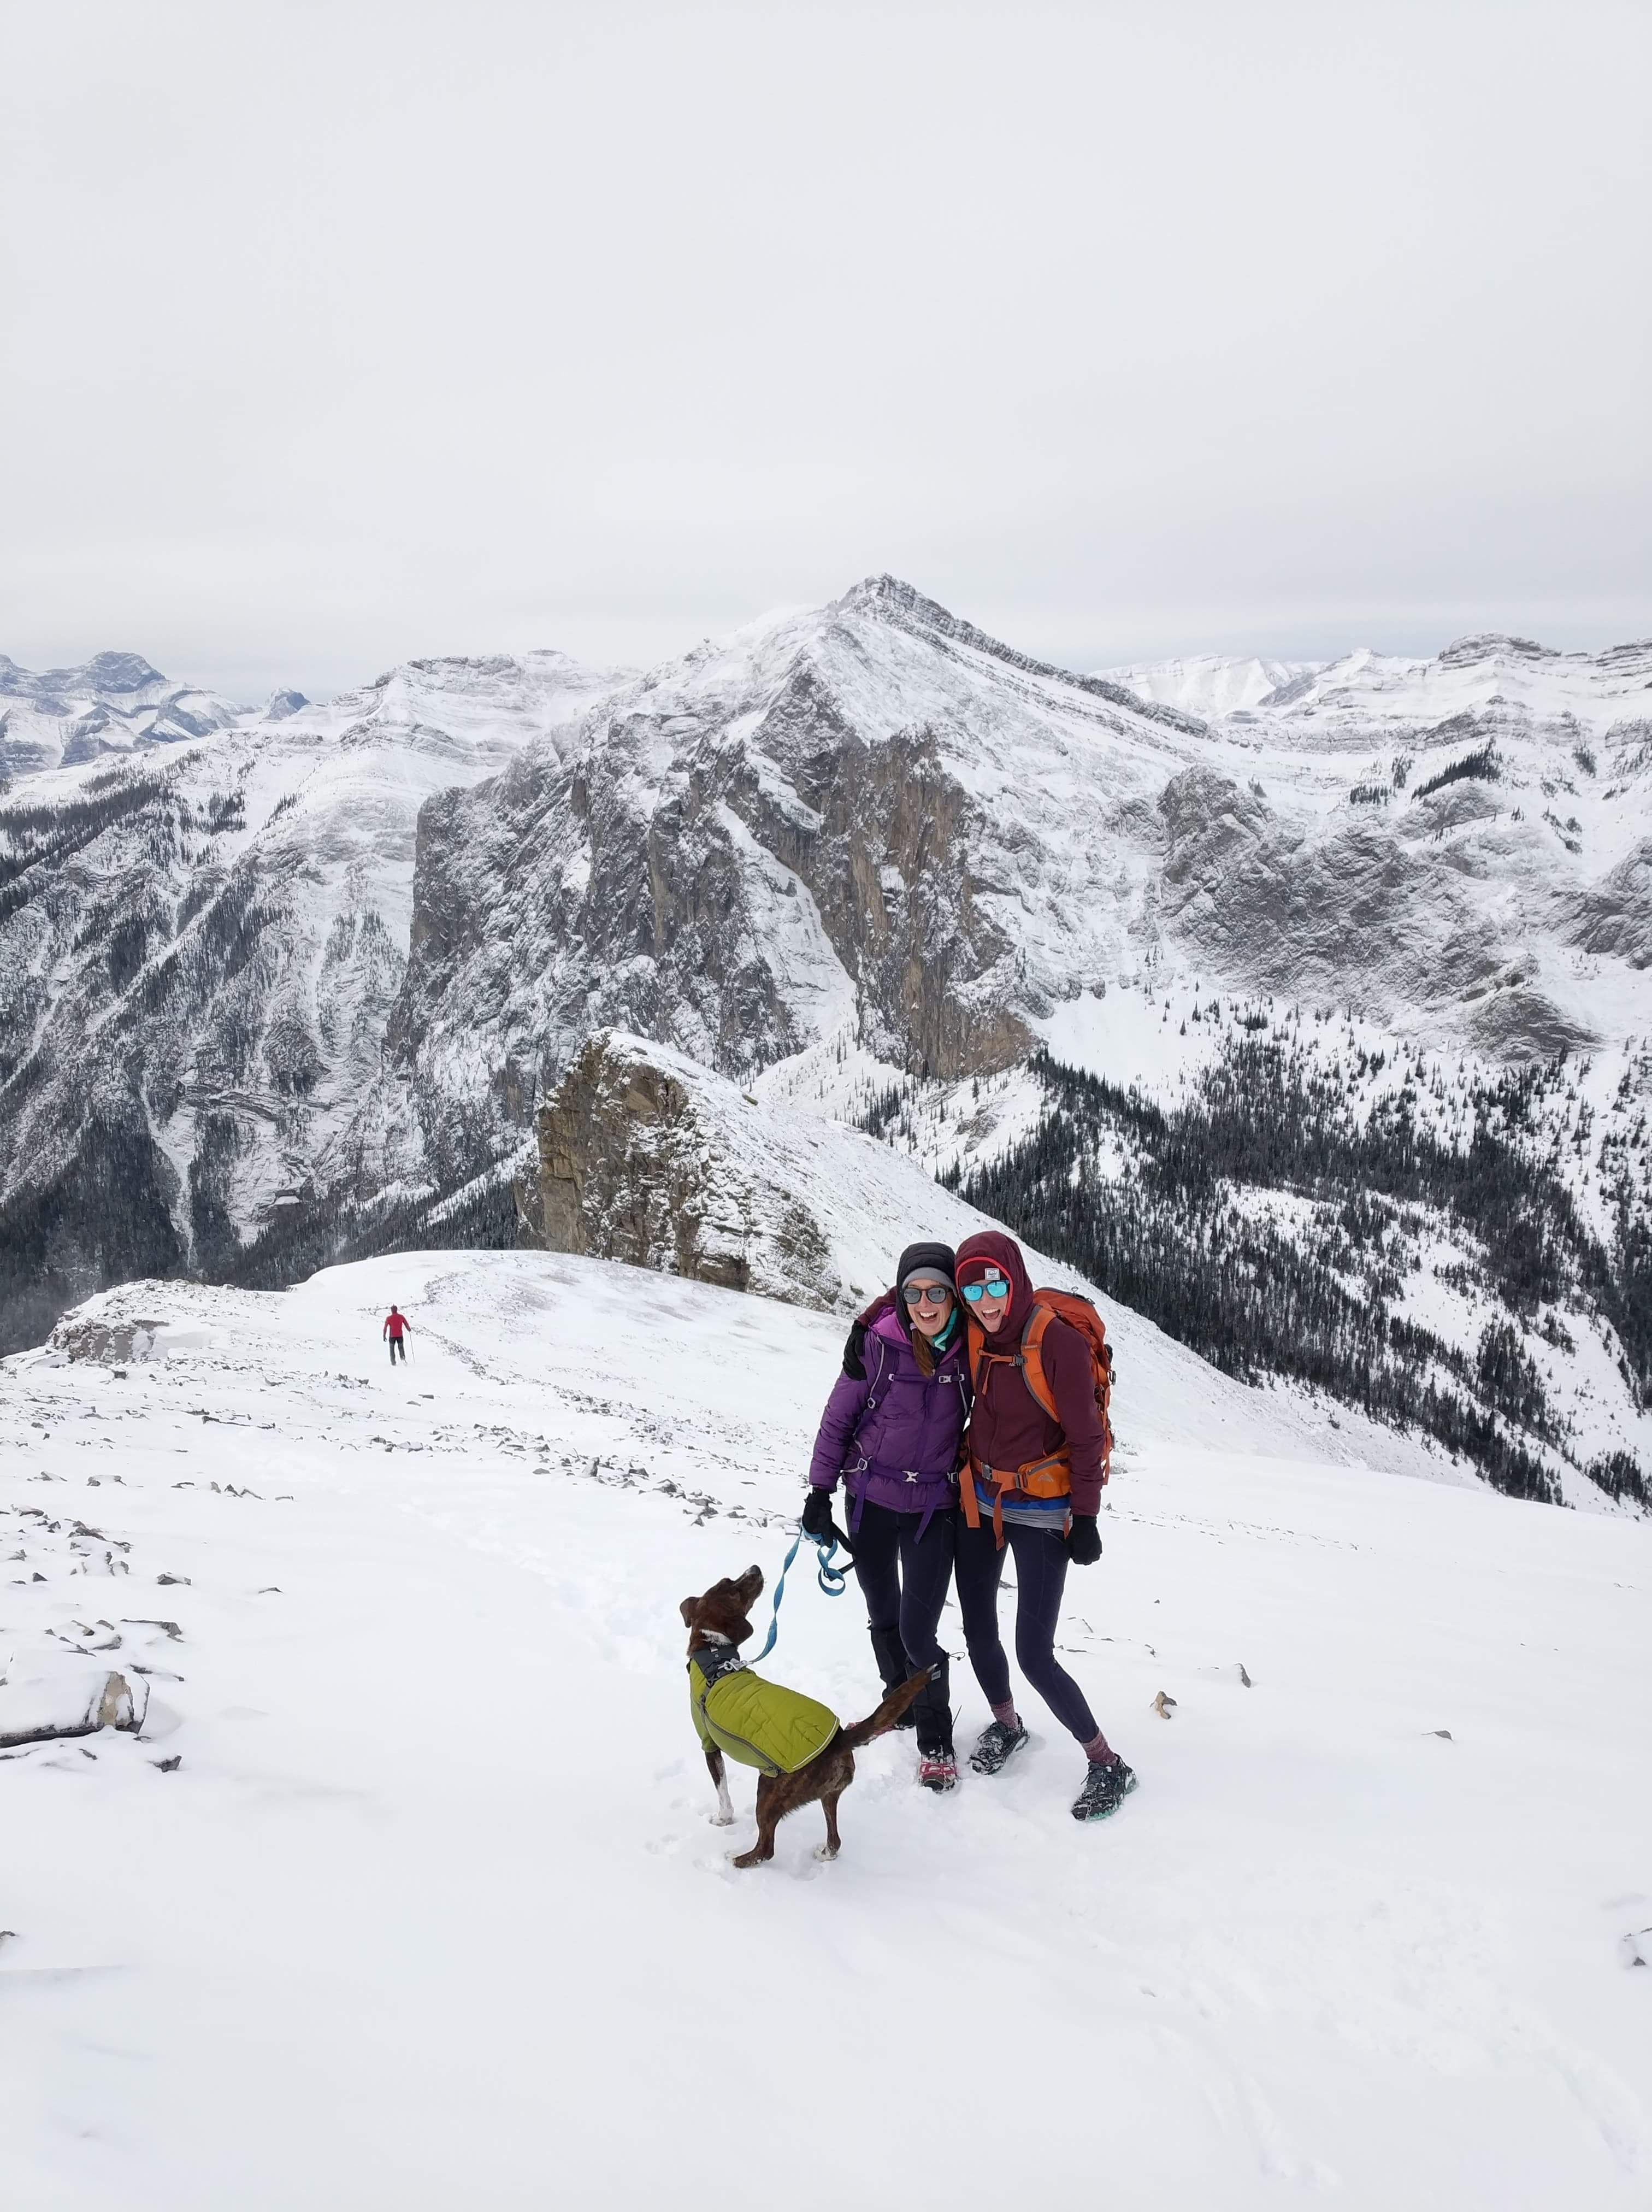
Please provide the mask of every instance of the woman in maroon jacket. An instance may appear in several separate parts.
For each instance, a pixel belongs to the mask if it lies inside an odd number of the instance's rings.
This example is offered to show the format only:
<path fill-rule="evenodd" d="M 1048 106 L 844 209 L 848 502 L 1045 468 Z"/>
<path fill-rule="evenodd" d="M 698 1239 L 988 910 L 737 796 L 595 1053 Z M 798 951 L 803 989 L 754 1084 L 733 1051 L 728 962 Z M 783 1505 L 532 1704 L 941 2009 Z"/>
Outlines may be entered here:
<path fill-rule="evenodd" d="M 1071 1810 L 1079 1820 L 1105 1817 L 1135 1788 L 1136 1776 L 1107 1742 L 1078 1686 L 1054 1656 L 1054 1642 L 1068 1563 L 1087 1566 L 1102 1553 L 1097 1523 L 1105 1449 L 1090 1348 L 1078 1329 L 1051 1317 L 1038 1344 L 1039 1359 L 1060 1419 L 1052 1419 L 1028 1389 L 1022 1367 L 1008 1359 L 983 1361 L 966 1439 L 978 1526 L 959 1516 L 955 1577 L 971 1664 L 993 1714 L 969 1761 L 976 1772 L 993 1775 L 1028 1739 L 1014 1703 L 997 1619 L 998 1595 L 1006 1547 L 1015 1562 L 1017 1593 L 1016 1651 L 1021 1671 L 1087 1754 L 1087 1776 Z M 1017 1352 L 1036 1302 L 1021 1251 L 1011 1237 L 989 1231 L 969 1237 L 957 1249 L 955 1279 L 966 1315 L 984 1332 L 987 1352 Z M 1066 1460 L 1070 1493 L 1045 1498 L 1016 1488 L 1005 1495 L 979 1477 L 983 1468 L 1017 1469 Z"/>

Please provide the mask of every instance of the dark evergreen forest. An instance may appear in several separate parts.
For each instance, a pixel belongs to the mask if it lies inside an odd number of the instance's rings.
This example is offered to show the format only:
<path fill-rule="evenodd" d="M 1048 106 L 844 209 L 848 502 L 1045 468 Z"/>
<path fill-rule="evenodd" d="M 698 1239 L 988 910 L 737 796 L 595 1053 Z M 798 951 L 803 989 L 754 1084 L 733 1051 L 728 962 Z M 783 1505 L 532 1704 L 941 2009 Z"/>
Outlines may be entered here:
<path fill-rule="evenodd" d="M 1616 1249 L 1606 1251 L 1581 1220 L 1565 1185 L 1518 1137 L 1543 1079 L 1541 1070 L 1509 1075 L 1477 1097 L 1473 1140 L 1457 1150 L 1422 1126 L 1409 1084 L 1357 1115 L 1343 1087 L 1278 1038 L 1241 1034 L 1175 1111 L 1041 1054 L 1030 1063 L 1048 1094 L 1045 1115 L 1034 1135 L 951 1187 L 1239 1379 L 1293 1378 L 1397 1427 L 1421 1429 L 1512 1495 L 1553 1501 L 1558 1493 L 1549 1454 L 1576 1456 L 1546 1399 L 1534 1351 L 1563 1299 L 1611 1323 L 1643 1401 L 1652 1399 L 1652 1238 L 1623 1192 Z M 1400 1310 L 1406 1272 L 1419 1264 L 1406 1228 L 1420 1207 L 1443 1215 L 1479 1249 L 1476 1272 L 1497 1309 L 1472 1354 L 1406 1318 Z M 1645 1473 L 1619 1452 L 1594 1462 L 1587 1471 L 1614 1495 L 1649 1503 Z M 1304 1222 L 1248 1200 L 1250 1192 L 1287 1192 L 1312 1202 Z"/>

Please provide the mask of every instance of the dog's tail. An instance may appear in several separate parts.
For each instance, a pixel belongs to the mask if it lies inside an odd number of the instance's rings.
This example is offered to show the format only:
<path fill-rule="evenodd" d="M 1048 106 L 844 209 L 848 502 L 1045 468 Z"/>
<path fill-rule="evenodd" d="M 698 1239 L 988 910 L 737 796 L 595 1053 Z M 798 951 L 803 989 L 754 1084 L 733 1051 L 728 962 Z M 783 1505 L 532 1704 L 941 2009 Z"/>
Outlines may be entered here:
<path fill-rule="evenodd" d="M 836 1741 L 847 1749 L 858 1748 L 894 1728 L 931 1680 L 935 1668 L 925 1668 L 888 1692 L 876 1711 L 865 1720 L 841 1729 Z"/>

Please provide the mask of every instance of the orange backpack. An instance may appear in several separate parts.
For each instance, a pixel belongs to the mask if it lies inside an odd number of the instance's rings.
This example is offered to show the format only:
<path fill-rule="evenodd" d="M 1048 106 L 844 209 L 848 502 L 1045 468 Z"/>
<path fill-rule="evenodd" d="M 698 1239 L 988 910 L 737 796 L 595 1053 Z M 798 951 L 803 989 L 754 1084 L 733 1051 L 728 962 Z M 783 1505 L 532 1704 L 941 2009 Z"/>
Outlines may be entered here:
<path fill-rule="evenodd" d="M 1048 1289 L 1039 1289 L 1016 1352 L 988 1351 L 985 1333 L 973 1317 L 967 1322 L 967 1346 L 972 1390 L 981 1392 L 986 1370 L 995 1363 L 1019 1368 L 1029 1392 L 1051 1420 L 1060 1420 L 1042 1361 L 1041 1345 L 1050 1320 L 1063 1322 L 1084 1337 L 1090 1353 L 1094 1389 L 1103 1441 L 1102 1484 L 1108 1480 L 1113 1437 L 1109 1416 L 1113 1359 L 1102 1321 L 1092 1301 L 1080 1295 Z M 970 1450 L 968 1462 L 975 1475 L 994 1488 L 993 1525 L 999 1543 L 1003 1543 L 1002 1507 L 1005 1497 L 1016 1492 L 1045 1498 L 1071 1494 L 1071 1451 L 1065 1441 L 1050 1456 L 1013 1469 L 988 1467 Z M 968 1525 L 977 1528 L 981 1522 L 973 1480 L 960 1482 L 961 1501 Z"/>

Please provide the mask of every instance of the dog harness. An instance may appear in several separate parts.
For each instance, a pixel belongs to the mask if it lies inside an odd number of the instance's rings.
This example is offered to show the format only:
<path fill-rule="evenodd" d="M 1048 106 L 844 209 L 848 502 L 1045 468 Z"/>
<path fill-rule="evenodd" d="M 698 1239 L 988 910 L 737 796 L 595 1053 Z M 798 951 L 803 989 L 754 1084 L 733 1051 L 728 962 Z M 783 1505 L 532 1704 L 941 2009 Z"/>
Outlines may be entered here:
<path fill-rule="evenodd" d="M 702 1747 L 717 1746 L 728 1758 L 772 1777 L 798 1771 L 826 1747 L 840 1730 L 837 1717 L 823 1705 L 756 1674 L 732 1648 L 718 1646 L 695 1651 L 687 1662 L 691 1716 Z"/>

